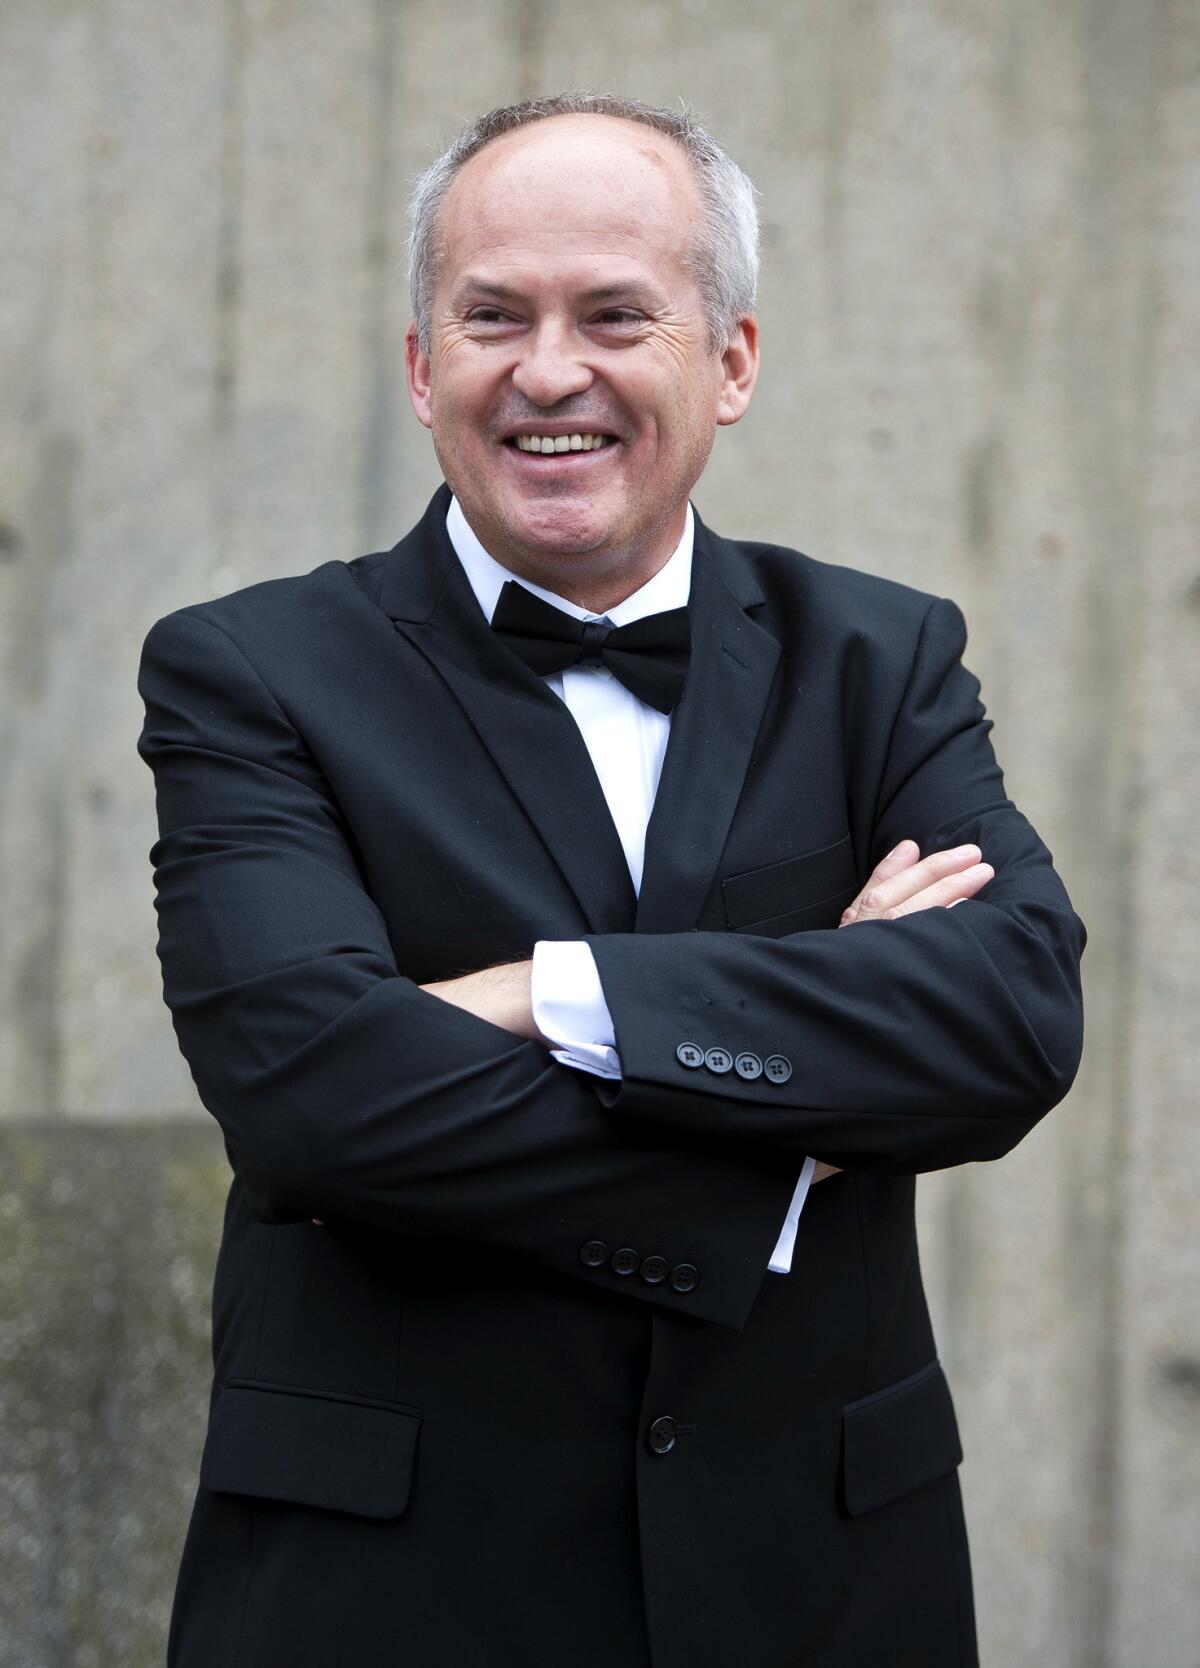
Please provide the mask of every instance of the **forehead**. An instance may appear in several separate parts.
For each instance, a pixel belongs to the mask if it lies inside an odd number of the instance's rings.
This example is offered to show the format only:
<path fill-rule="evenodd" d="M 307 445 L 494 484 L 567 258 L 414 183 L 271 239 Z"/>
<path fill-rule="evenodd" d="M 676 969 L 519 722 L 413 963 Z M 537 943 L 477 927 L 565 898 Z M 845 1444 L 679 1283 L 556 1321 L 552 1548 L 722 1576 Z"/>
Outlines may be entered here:
<path fill-rule="evenodd" d="M 495 139 L 464 166 L 449 189 L 438 221 L 445 279 L 466 266 L 576 261 L 593 255 L 661 269 L 665 265 L 683 269 L 701 204 L 687 156 L 673 140 L 637 122 L 591 115 L 569 115 L 536 122 Z"/>

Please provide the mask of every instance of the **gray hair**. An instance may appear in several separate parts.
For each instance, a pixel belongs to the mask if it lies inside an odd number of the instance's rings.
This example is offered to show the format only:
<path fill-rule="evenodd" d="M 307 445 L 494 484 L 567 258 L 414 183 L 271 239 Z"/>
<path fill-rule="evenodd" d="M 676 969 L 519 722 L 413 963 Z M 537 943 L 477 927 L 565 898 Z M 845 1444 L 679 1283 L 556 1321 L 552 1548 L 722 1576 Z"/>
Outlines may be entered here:
<path fill-rule="evenodd" d="M 427 354 L 430 347 L 432 302 L 443 251 L 438 240 L 438 218 L 448 190 L 465 163 L 496 138 L 519 127 L 559 115 L 594 114 L 638 122 L 667 135 L 687 153 L 705 212 L 688 262 L 700 287 L 711 348 L 723 352 L 737 323 L 754 309 L 759 267 L 759 226 L 755 187 L 743 171 L 686 108 L 677 113 L 613 94 L 574 92 L 526 101 L 492 110 L 467 128 L 417 179 L 410 201 L 409 290 L 420 346 Z"/>

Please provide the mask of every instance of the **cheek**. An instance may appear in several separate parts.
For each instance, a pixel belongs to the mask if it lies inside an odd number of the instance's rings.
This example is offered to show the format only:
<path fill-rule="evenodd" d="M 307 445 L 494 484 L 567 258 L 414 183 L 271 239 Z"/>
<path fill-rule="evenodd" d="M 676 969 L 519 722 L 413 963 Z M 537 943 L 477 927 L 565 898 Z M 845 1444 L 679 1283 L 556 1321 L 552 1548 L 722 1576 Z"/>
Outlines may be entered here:
<path fill-rule="evenodd" d="M 477 434 L 479 427 L 478 413 L 486 406 L 490 389 L 496 379 L 488 367 L 478 361 L 478 349 L 472 344 L 464 342 L 445 346 L 432 372 L 430 382 L 430 410 L 439 413 L 444 423 L 451 420 L 468 426 L 472 434 Z"/>
<path fill-rule="evenodd" d="M 674 401 L 659 404 L 656 414 L 655 444 L 659 456 L 691 460 L 699 453 L 710 450 L 716 425 L 714 408 L 705 396 L 705 391 L 694 384 L 680 381 Z"/>
<path fill-rule="evenodd" d="M 693 453 L 701 446 L 709 446 L 715 430 L 720 383 L 713 366 L 706 360 L 700 363 L 671 354 L 665 354 L 655 376 L 647 379 L 642 387 L 631 391 L 635 402 L 640 392 L 658 448 Z"/>
<path fill-rule="evenodd" d="M 444 386 L 432 392 L 430 408 L 431 428 L 440 447 L 459 454 L 481 442 L 480 423 L 474 414 L 471 402 L 462 389 Z"/>

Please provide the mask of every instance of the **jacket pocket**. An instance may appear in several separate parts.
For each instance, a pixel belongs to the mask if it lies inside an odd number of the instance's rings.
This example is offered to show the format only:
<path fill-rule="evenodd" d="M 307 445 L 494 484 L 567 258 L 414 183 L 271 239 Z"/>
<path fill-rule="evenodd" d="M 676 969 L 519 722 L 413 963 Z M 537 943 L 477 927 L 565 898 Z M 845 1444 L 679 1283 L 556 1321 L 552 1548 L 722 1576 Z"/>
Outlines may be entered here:
<path fill-rule="evenodd" d="M 950 1390 L 939 1362 L 935 1359 L 912 1375 L 843 1407 L 843 1480 L 845 1507 L 850 1515 L 859 1516 L 896 1499 L 948 1473 L 960 1464 L 962 1453 Z"/>
<path fill-rule="evenodd" d="M 209 1490 L 278 1500 L 377 1519 L 399 1518 L 407 1507 L 422 1416 L 420 1410 L 397 1403 L 374 1401 L 246 1380 L 230 1380 L 219 1392 L 211 1417 L 200 1469 L 200 1483 Z"/>
<path fill-rule="evenodd" d="M 774 936 L 806 928 L 833 925 L 858 888 L 849 832 L 836 843 L 721 880 L 725 918 L 729 930 L 754 932 L 770 925 Z"/>

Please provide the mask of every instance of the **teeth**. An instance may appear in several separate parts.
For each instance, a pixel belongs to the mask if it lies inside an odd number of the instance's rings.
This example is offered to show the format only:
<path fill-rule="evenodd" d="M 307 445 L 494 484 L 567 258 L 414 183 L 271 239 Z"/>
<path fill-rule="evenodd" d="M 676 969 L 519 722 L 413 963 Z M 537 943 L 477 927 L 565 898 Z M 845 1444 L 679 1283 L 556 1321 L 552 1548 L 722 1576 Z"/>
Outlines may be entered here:
<path fill-rule="evenodd" d="M 610 443 L 610 437 L 602 434 L 576 433 L 577 434 L 555 436 L 521 435 L 516 436 L 516 445 L 521 451 L 545 455 L 563 453 L 569 451 L 588 451 L 601 448 Z"/>

